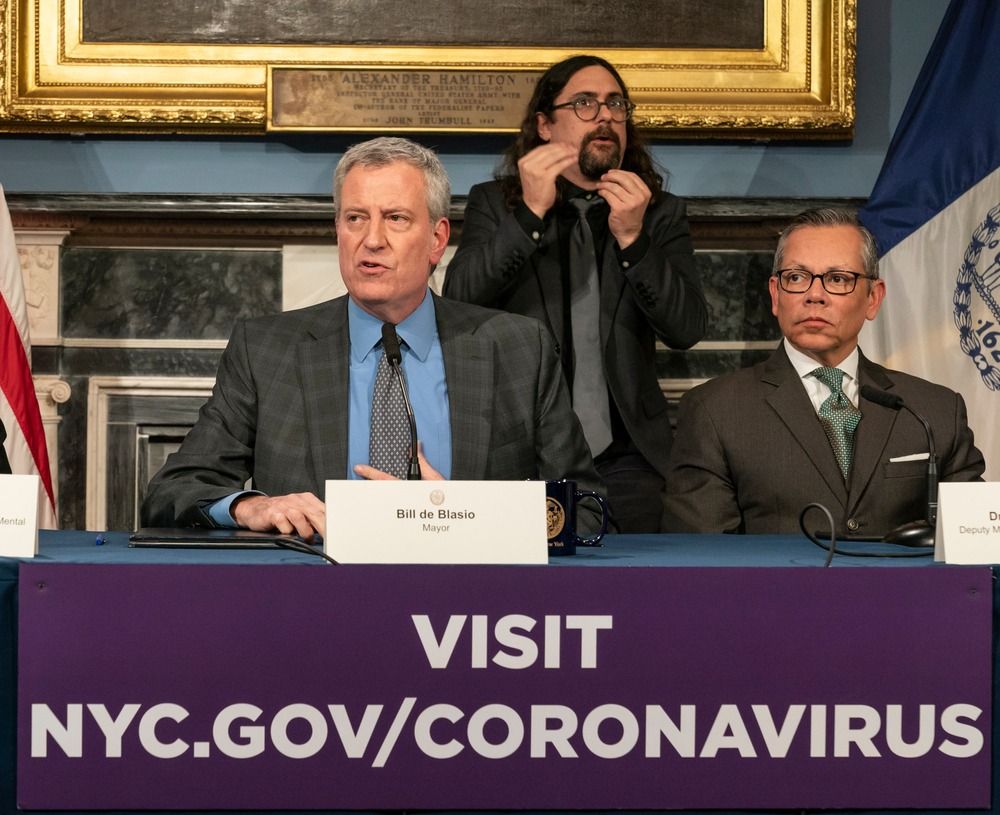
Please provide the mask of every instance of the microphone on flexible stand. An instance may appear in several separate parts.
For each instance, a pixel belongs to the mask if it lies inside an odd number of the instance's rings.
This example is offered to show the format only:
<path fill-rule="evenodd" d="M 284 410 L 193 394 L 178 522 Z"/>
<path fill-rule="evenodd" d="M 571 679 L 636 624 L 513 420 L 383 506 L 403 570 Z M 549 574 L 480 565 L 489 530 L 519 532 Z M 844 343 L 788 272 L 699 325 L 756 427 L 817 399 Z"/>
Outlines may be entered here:
<path fill-rule="evenodd" d="M 407 386 L 401 370 L 401 363 L 402 359 L 399 339 L 397 335 L 393 324 L 386 322 L 382 324 L 382 335 L 383 347 L 387 360 L 397 376 L 400 387 L 409 424 L 411 440 L 406 480 L 421 480 L 421 475 L 418 454 L 418 441 L 415 417 L 409 398 Z"/>
<path fill-rule="evenodd" d="M 885 542 L 917 547 L 934 547 L 935 532 L 938 504 L 938 477 L 937 459 L 931 426 L 926 418 L 909 407 L 900 396 L 863 384 L 860 389 L 860 395 L 867 400 L 894 410 L 905 410 L 911 414 L 923 425 L 926 435 L 928 447 L 927 488 L 927 507 L 925 520 L 906 523 L 889 532 L 884 538 Z"/>

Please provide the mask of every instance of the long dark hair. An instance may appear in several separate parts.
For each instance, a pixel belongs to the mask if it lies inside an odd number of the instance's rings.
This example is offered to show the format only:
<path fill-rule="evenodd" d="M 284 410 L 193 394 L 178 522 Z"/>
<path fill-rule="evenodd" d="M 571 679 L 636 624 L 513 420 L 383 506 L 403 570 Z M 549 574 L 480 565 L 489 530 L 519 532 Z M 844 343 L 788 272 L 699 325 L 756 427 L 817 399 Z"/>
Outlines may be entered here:
<path fill-rule="evenodd" d="M 615 67 L 603 58 L 593 55 L 575 55 L 550 67 L 539 80 L 529 103 L 517 137 L 504 153 L 496 175 L 502 187 L 508 207 L 512 208 L 523 198 L 517 163 L 521 157 L 545 142 L 539 135 L 537 117 L 540 113 L 551 119 L 555 100 L 572 77 L 581 69 L 592 66 L 602 67 L 611 74 L 621 89 L 625 98 L 629 98 L 628 89 Z M 650 189 L 654 203 L 662 193 L 663 178 L 658 171 L 632 118 L 625 122 L 627 143 L 622 158 L 622 169 L 636 173 Z"/>

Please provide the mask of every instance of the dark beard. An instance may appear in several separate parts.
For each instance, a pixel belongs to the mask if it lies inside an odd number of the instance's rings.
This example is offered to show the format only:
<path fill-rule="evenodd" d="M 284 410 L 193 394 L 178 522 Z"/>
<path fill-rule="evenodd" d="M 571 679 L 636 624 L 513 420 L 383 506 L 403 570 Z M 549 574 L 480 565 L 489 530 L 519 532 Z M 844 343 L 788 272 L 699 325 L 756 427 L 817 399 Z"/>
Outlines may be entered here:
<path fill-rule="evenodd" d="M 590 180 L 597 181 L 609 170 L 619 168 L 621 161 L 621 151 L 620 142 L 617 134 L 609 128 L 599 128 L 585 137 L 581 145 L 578 162 L 582 175 Z M 592 154 L 588 149 L 590 144 L 596 137 L 605 137 L 614 140 L 615 146 L 609 151 L 600 150 Z"/>

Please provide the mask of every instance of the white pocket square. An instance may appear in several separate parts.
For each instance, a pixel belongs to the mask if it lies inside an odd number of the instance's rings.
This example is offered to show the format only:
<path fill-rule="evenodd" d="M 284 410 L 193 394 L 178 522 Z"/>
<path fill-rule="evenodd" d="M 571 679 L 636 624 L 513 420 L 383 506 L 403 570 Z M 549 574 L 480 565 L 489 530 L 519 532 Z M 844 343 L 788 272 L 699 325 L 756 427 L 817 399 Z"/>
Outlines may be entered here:
<path fill-rule="evenodd" d="M 921 453 L 916 453 L 892 458 L 888 459 L 890 463 L 904 462 L 913 461 L 926 460 L 930 457 L 928 452 Z"/>

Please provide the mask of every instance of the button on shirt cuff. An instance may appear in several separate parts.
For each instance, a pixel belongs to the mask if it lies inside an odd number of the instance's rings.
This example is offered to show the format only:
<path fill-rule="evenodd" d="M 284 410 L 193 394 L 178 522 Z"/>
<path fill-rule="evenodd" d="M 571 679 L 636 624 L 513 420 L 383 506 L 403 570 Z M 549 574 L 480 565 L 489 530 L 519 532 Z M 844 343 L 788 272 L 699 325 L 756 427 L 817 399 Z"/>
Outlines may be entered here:
<path fill-rule="evenodd" d="M 515 218 L 525 233 L 536 243 L 540 242 L 545 230 L 545 225 L 543 219 L 537 217 L 534 212 L 521 201 L 515 207 L 513 213 Z"/>
<path fill-rule="evenodd" d="M 629 247 L 622 249 L 615 243 L 615 249 L 617 258 L 623 269 L 629 269 L 643 259 L 648 250 L 650 243 L 650 238 L 645 232 L 641 232 L 639 236 Z"/>

